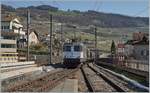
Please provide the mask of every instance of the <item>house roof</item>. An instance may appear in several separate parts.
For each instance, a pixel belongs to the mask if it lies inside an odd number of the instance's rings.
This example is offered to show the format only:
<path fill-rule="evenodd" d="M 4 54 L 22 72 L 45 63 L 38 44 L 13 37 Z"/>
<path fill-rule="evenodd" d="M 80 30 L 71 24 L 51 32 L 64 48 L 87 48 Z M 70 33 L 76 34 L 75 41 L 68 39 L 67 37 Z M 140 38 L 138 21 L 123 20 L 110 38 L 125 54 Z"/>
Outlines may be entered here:
<path fill-rule="evenodd" d="M 29 33 L 30 35 L 33 31 L 38 37 L 38 34 L 35 29 L 29 29 Z M 27 35 L 27 29 L 24 29 L 24 30 L 26 33 Z"/>
<path fill-rule="evenodd" d="M 7 14 L 2 14 L 1 17 L 1 21 L 8 21 L 8 22 L 13 20 L 15 17 L 11 15 Z"/>
<path fill-rule="evenodd" d="M 39 34 L 35 31 L 37 30 L 31 29 L 29 31 L 29 36 L 33 31 L 35 33 L 38 39 L 39 39 Z M 27 36 L 27 29 L 24 30 L 26 33 Z"/>
<path fill-rule="evenodd" d="M 149 45 L 149 40 L 143 40 L 139 41 L 133 40 L 129 40 L 124 44 L 127 45 Z"/>
<path fill-rule="evenodd" d="M 20 17 L 14 15 L 6 14 L 1 14 L 1 21 L 8 22 L 9 22 L 17 18 L 18 19 L 14 21 L 19 22 L 18 20 L 20 20 Z"/>
<path fill-rule="evenodd" d="M 149 41 L 141 41 L 137 42 L 131 45 L 149 45 Z"/>

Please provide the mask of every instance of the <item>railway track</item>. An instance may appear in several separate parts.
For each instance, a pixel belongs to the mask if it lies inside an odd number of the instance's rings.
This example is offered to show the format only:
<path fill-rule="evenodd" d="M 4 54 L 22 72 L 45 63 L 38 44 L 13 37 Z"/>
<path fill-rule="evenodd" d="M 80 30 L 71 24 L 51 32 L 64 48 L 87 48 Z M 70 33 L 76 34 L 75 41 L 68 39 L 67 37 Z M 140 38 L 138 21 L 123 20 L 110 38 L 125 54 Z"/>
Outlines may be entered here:
<path fill-rule="evenodd" d="M 92 70 L 96 72 L 102 77 L 111 85 L 119 92 L 132 92 L 133 90 L 128 87 L 128 83 L 124 81 L 109 73 L 102 69 L 95 67 L 97 66 L 88 65 Z"/>
<path fill-rule="evenodd" d="M 108 84 L 110 83 L 108 83 L 101 77 L 99 77 L 99 75 L 97 73 L 87 66 L 85 66 L 81 68 L 81 70 L 84 76 L 85 80 L 86 83 L 88 88 L 90 89 L 87 89 L 91 92 L 116 92 L 117 90 L 111 86 Z"/>
<path fill-rule="evenodd" d="M 108 69 L 106 69 L 100 66 L 98 66 L 95 64 L 92 65 L 91 63 L 90 65 L 88 64 L 89 67 L 94 70 L 109 81 L 112 82 L 113 85 L 117 85 L 115 86 L 119 88 L 123 91 L 126 92 L 148 92 L 148 89 L 144 87 L 137 84 L 138 85 L 134 84 L 132 84 L 136 82 L 129 81 L 124 78 L 119 76 L 120 75 L 117 75 L 111 71 L 108 71 Z"/>
<path fill-rule="evenodd" d="M 88 87 L 90 92 L 126 92 L 133 91 L 129 89 L 126 85 L 127 85 L 126 82 L 120 81 L 122 80 L 116 80 L 118 79 L 114 77 L 109 75 L 105 72 L 105 73 L 100 71 L 100 70 L 97 69 L 89 65 L 88 64 L 85 68 L 85 66 L 81 68 L 81 70 L 84 76 L 85 80 L 87 84 L 87 88 Z"/>
<path fill-rule="evenodd" d="M 78 71 L 78 68 L 74 69 L 64 69 L 60 71 L 54 72 L 56 73 L 51 73 L 36 79 L 31 81 L 20 83 L 22 84 L 19 84 L 9 87 L 3 91 L 6 92 L 18 92 L 16 91 L 23 92 L 47 92 L 49 91 L 60 83 L 66 78 L 71 75 L 75 72 Z"/>

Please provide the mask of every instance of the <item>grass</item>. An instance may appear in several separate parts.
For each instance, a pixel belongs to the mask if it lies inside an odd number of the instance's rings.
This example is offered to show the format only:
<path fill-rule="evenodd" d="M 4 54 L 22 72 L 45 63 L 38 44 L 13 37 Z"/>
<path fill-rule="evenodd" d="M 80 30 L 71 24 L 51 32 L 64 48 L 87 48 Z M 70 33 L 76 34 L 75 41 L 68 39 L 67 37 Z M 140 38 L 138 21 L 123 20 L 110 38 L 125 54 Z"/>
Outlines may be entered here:
<path fill-rule="evenodd" d="M 74 12 L 70 11 L 70 12 L 59 10 L 54 12 L 53 11 L 49 11 L 49 14 L 58 15 L 69 16 L 67 15 L 72 16 L 76 16 L 81 14 Z"/>
<path fill-rule="evenodd" d="M 132 28 L 99 28 L 97 29 L 98 35 L 97 39 L 98 43 L 98 47 L 100 50 L 109 51 L 110 51 L 111 43 L 113 39 L 116 43 L 117 42 L 122 39 L 123 34 L 124 35 L 126 35 L 128 36 L 124 39 L 128 40 L 132 39 L 132 33 L 135 32 L 146 32 L 150 31 L 148 29 L 148 27 L 136 27 Z M 81 40 L 85 41 L 86 39 L 89 40 L 94 41 L 95 39 L 95 35 L 90 33 L 91 32 L 85 32 L 84 30 L 84 32 L 81 30 L 66 28 L 64 29 L 65 33 L 66 34 L 64 34 L 66 38 L 70 38 L 70 39 L 74 37 L 74 32 L 75 30 L 75 34 L 77 38 L 81 38 Z"/>

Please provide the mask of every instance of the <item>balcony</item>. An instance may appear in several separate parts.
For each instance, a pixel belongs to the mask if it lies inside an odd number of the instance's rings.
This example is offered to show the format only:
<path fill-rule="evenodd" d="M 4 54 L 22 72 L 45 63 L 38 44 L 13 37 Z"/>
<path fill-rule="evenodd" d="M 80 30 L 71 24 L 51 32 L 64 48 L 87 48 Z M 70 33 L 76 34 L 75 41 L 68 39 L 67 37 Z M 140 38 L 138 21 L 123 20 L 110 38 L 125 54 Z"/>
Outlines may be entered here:
<path fill-rule="evenodd" d="M 17 52 L 17 49 L 15 48 L 0 48 L 0 51 L 3 52 Z"/>
<path fill-rule="evenodd" d="M 1 44 L 17 44 L 16 41 L 17 40 L 5 39 L 1 39 Z"/>
<path fill-rule="evenodd" d="M 1 30 L 1 35 L 4 36 L 9 36 L 14 37 L 18 36 L 18 34 L 13 32 L 12 30 L 7 31 L 3 30 Z"/>
<path fill-rule="evenodd" d="M 23 31 L 19 31 L 18 29 L 14 29 L 14 33 L 20 34 L 21 35 L 25 35 L 25 32 Z"/>

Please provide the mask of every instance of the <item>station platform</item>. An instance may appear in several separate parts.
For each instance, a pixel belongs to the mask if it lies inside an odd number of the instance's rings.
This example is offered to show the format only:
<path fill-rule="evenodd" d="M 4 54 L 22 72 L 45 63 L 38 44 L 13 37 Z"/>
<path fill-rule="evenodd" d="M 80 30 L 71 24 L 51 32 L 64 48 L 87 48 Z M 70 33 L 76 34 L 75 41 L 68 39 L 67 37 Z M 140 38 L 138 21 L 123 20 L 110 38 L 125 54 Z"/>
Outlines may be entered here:
<path fill-rule="evenodd" d="M 26 68 L 33 67 L 37 67 L 37 65 L 36 64 L 33 64 L 29 65 L 25 65 L 17 66 L 9 67 L 1 68 L 0 71 L 1 69 L 1 73 L 3 73 L 7 72 L 21 69 Z"/>
<path fill-rule="evenodd" d="M 31 65 L 36 63 L 33 61 L 26 61 L 24 62 L 1 62 L 0 64 L 1 68 L 11 67 L 16 66 Z"/>
<path fill-rule="evenodd" d="M 36 71 L 40 71 L 38 70 L 42 71 L 42 67 L 27 67 L 29 68 L 24 68 L 17 70 L 7 72 L 1 73 L 1 78 L 0 76 L 1 80 L 3 80 L 8 79 L 9 78 L 21 75 L 27 73 Z"/>
<path fill-rule="evenodd" d="M 78 92 L 78 80 L 76 79 L 66 79 L 65 81 L 61 83 L 50 91 L 51 92 Z"/>

